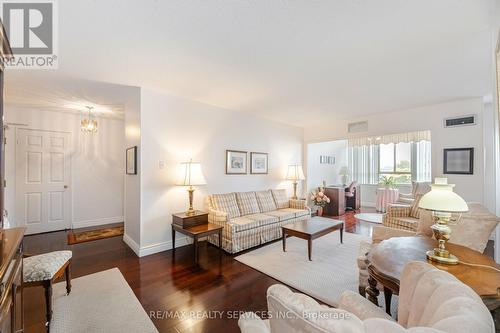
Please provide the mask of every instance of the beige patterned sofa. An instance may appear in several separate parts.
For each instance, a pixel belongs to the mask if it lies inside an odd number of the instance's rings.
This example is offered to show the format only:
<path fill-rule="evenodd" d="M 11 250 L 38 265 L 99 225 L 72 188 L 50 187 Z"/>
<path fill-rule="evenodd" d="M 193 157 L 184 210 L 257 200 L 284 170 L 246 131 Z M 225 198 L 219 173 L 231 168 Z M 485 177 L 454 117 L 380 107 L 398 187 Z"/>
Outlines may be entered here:
<path fill-rule="evenodd" d="M 305 200 L 294 200 L 287 197 L 286 190 L 266 190 L 268 191 L 242 192 L 209 195 L 207 201 L 209 213 L 209 222 L 223 226 L 222 248 L 229 253 L 236 253 L 268 242 L 280 238 L 282 234 L 281 226 L 310 219 L 310 210 Z M 218 244 L 217 236 L 209 236 L 209 243 Z"/>

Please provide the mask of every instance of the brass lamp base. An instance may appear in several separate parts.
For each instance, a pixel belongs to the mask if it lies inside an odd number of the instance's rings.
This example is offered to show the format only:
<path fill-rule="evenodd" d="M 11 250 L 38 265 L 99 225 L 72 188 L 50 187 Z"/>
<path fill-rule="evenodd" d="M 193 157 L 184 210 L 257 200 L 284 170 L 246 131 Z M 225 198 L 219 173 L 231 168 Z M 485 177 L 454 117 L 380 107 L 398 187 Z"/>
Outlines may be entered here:
<path fill-rule="evenodd" d="M 188 191 L 189 199 L 189 207 L 185 214 L 188 216 L 190 216 L 195 215 L 195 211 L 193 208 L 193 199 L 194 189 L 191 185 L 187 190 Z"/>
<path fill-rule="evenodd" d="M 427 259 L 441 264 L 454 265 L 458 264 L 458 258 L 452 254 L 451 255 L 448 251 L 448 256 L 443 256 L 437 253 L 441 251 L 438 249 L 433 249 L 435 250 L 430 250 L 426 252 L 426 255 Z"/>
<path fill-rule="evenodd" d="M 298 182 L 294 182 L 293 185 L 293 197 L 292 195 L 291 199 L 296 200 L 298 199 L 297 194 L 297 188 Z"/>

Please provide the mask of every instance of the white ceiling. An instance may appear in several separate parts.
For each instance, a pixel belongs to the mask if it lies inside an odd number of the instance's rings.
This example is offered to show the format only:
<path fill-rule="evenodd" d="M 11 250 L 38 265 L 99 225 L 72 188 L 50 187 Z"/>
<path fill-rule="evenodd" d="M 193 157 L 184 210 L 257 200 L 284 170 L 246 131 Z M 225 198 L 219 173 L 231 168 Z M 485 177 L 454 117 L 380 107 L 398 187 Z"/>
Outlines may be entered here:
<path fill-rule="evenodd" d="M 166 1 L 144 0 L 66 0 L 59 2 L 59 70 L 54 74 L 127 85 L 147 87 L 233 110 L 251 112 L 270 118 L 301 126 L 313 125 L 321 122 L 379 112 L 403 109 L 460 98 L 491 94 L 492 60 L 492 22 L 500 18 L 493 16 L 495 0 L 421 0 L 417 1 L 385 0 L 370 1 L 366 0 L 170 0 Z M 27 78 L 12 77 L 21 86 Z"/>

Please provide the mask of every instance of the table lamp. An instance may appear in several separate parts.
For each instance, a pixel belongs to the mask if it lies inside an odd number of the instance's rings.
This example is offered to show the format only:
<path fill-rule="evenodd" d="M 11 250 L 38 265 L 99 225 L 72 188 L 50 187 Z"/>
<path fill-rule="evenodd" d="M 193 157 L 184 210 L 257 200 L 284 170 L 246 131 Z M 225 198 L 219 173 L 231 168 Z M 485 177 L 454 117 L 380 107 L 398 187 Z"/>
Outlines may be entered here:
<path fill-rule="evenodd" d="M 186 215 L 194 215 L 195 211 L 193 208 L 193 198 L 194 190 L 193 186 L 206 185 L 206 181 L 201 170 L 201 164 L 190 161 L 188 162 L 184 162 L 180 163 L 178 177 L 175 185 L 182 186 L 188 186 L 187 190 L 189 195 L 189 208 L 186 212 Z"/>
<path fill-rule="evenodd" d="M 290 165 L 289 164 L 287 173 L 286 180 L 290 180 L 293 181 L 294 195 L 293 193 L 292 199 L 297 199 L 297 188 L 298 182 L 299 180 L 303 180 L 305 179 L 304 174 L 302 168 L 302 166 L 298 165 Z"/>
<path fill-rule="evenodd" d="M 422 196 L 419 203 L 419 208 L 431 210 L 435 223 L 431 226 L 434 236 L 438 241 L 438 248 L 426 252 L 426 255 L 429 260 L 437 262 L 441 264 L 458 264 L 458 258 L 449 252 L 445 247 L 446 242 L 450 239 L 451 231 L 449 224 L 452 213 L 462 213 L 468 211 L 468 207 L 465 201 L 457 194 L 453 192 L 454 184 L 448 184 L 447 178 L 435 178 L 435 183 L 431 185 L 431 191 Z"/>
<path fill-rule="evenodd" d="M 345 186 L 347 185 L 348 175 L 349 175 L 349 171 L 347 166 L 343 166 L 340 170 L 338 174 L 342 176 L 342 185 Z"/>

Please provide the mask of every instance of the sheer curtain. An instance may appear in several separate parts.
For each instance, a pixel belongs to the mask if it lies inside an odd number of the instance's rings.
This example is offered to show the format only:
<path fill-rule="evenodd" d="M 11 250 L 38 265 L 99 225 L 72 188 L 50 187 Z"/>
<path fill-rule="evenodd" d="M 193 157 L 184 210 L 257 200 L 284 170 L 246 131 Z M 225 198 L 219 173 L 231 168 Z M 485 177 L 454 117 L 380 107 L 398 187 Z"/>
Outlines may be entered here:
<path fill-rule="evenodd" d="M 349 147 L 348 152 L 348 158 L 349 174 L 351 175 L 351 179 L 356 181 L 361 184 L 377 184 L 379 181 L 378 169 L 379 159 L 379 145 L 372 144 L 374 145 L 368 145 Z"/>
<path fill-rule="evenodd" d="M 421 141 L 419 142 L 412 142 L 412 180 L 419 182 L 427 181 L 431 181 L 431 141 Z"/>

